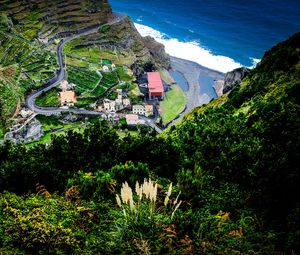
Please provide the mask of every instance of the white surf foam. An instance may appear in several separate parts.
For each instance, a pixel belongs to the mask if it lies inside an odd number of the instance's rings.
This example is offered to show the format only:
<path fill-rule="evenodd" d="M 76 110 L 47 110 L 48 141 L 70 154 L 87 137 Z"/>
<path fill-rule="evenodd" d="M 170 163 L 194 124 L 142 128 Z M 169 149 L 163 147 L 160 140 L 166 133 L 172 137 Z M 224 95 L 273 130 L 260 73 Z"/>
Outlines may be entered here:
<path fill-rule="evenodd" d="M 156 40 L 164 45 L 166 52 L 172 56 L 196 62 L 203 66 L 225 73 L 234 69 L 243 66 L 227 56 L 215 55 L 210 51 L 202 47 L 199 43 L 194 41 L 188 42 L 183 42 L 178 40 L 174 38 L 170 38 L 165 34 L 164 34 L 159 31 L 147 26 L 141 24 L 135 23 L 136 28 L 142 36 L 151 36 Z M 254 58 L 253 61 L 254 64 Z"/>
<path fill-rule="evenodd" d="M 260 59 L 254 58 L 250 58 L 250 59 L 252 62 L 252 66 L 248 67 L 251 68 L 255 68 L 257 64 L 262 60 Z"/>

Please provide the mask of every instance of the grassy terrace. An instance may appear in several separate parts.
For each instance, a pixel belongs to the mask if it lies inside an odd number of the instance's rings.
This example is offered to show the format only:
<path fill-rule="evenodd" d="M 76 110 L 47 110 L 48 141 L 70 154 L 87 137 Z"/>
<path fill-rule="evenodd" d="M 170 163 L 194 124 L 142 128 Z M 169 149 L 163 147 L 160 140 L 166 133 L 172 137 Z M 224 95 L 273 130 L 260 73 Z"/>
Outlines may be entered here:
<path fill-rule="evenodd" d="M 95 9 L 95 5 L 86 6 L 85 2 L 79 1 L 66 1 L 60 0 L 46 1 L 34 0 L 28 1 L 18 0 L 14 1 L 8 0 L 0 0 L 0 138 L 9 126 L 11 118 L 16 110 L 24 103 L 25 97 L 25 93 L 43 86 L 47 81 L 53 77 L 58 67 L 56 52 L 54 44 L 46 45 L 42 44 L 39 39 L 46 37 L 51 38 L 58 32 L 63 32 L 85 27 L 94 24 L 103 22 L 106 18 L 106 6 L 100 0 L 95 4 L 99 5 L 96 12 L 91 11 Z M 98 52 L 91 50 L 92 64 L 75 58 L 71 59 L 74 66 L 88 67 L 97 70 L 101 64 L 98 60 Z M 45 106 L 58 106 L 58 99 L 55 92 L 51 91 L 37 100 L 38 105 Z M 80 100 L 79 105 L 86 104 L 89 99 Z M 97 75 L 97 85 L 100 78 Z M 44 19 L 47 15 L 49 19 Z M 68 65 L 68 56 L 66 60 Z"/>
<path fill-rule="evenodd" d="M 80 96 L 86 92 L 90 91 L 94 91 L 101 79 L 99 75 L 96 71 L 92 71 L 88 69 L 71 67 L 68 67 L 68 78 L 69 82 L 73 83 L 77 86 L 75 90 L 77 95 Z"/>
<path fill-rule="evenodd" d="M 8 119 L 12 116 L 16 109 L 18 104 L 20 103 L 21 98 L 19 90 L 19 88 L 14 80 L 18 80 L 20 75 L 18 68 L 15 66 L 1 67 L 1 64 L 0 66 L 0 137 L 2 137 L 5 130 L 8 125 Z"/>
<path fill-rule="evenodd" d="M 0 4 L 0 88 L 0 103 L 1 101 L 0 114 L 1 118 L 0 129 L 3 130 L 10 125 L 8 120 L 19 106 L 24 100 L 24 94 L 28 91 L 42 86 L 48 79 L 52 78 L 57 67 L 56 55 L 47 49 L 42 49 L 40 44 L 35 40 L 37 33 L 42 24 L 38 21 L 40 14 L 34 11 L 29 11 L 21 6 L 19 2 L 11 3 L 11 1 L 1 1 Z M 10 11 L 18 13 L 13 17 L 9 16 Z"/>
<path fill-rule="evenodd" d="M 61 104 L 60 103 L 59 99 L 58 94 L 60 90 L 58 88 L 54 88 L 52 89 L 46 93 L 42 94 L 41 96 L 36 99 L 36 103 L 38 106 L 45 107 L 57 107 Z"/>
<path fill-rule="evenodd" d="M 44 85 L 44 83 L 53 77 L 58 67 L 56 54 L 55 53 L 49 52 L 43 51 L 45 52 L 34 52 L 29 58 L 25 59 L 25 61 L 21 63 L 22 70 L 33 83 L 35 87 L 39 87 Z"/>
<path fill-rule="evenodd" d="M 40 141 L 35 142 L 27 144 L 26 147 L 32 147 L 37 144 L 44 144 L 52 141 L 51 136 L 63 135 L 67 133 L 68 131 L 83 132 L 83 129 L 81 129 L 81 123 L 79 122 L 74 123 L 66 124 L 59 120 L 54 116 L 49 116 L 37 115 L 37 119 L 41 122 L 43 130 L 44 130 L 44 135 L 41 139 Z"/>
<path fill-rule="evenodd" d="M 99 45 L 91 46 L 88 48 L 82 46 L 89 40 L 86 38 L 78 38 L 73 40 L 65 45 L 66 63 L 72 65 L 80 66 L 83 67 L 87 67 L 86 62 L 89 62 L 88 66 L 92 66 L 95 68 L 99 68 L 103 64 L 107 64 L 104 59 L 108 59 L 117 65 L 130 65 L 133 63 L 132 56 L 126 52 L 118 52 L 106 49 L 101 48 Z"/>
<path fill-rule="evenodd" d="M 160 101 L 161 115 L 164 124 L 168 123 L 174 119 L 184 110 L 187 100 L 185 95 L 181 88 L 177 85 L 172 85 L 172 87 L 170 91 L 165 94 L 165 99 L 161 102 Z"/>

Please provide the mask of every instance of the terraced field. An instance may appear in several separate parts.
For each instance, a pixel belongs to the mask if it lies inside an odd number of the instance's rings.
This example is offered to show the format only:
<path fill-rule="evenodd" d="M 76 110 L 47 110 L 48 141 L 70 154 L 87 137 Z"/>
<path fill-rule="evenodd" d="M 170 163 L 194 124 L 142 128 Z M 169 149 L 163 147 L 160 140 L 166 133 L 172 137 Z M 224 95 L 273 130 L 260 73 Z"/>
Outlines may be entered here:
<path fill-rule="evenodd" d="M 115 71 L 107 73 L 102 73 L 98 72 L 85 68 L 72 67 L 68 67 L 68 81 L 76 85 L 75 91 L 78 96 L 78 104 L 82 107 L 90 104 L 94 102 L 101 97 L 108 91 L 113 87 L 119 84 L 119 80 L 118 73 Z"/>
<path fill-rule="evenodd" d="M 84 2 L 76 0 L 58 0 L 44 1 L 42 0 L 20 1 L 0 0 L 0 11 L 2 23 L 6 23 L 9 27 L 13 26 L 13 31 L 21 33 L 22 37 L 30 41 L 32 41 L 37 35 L 40 39 L 51 38 L 61 33 L 72 31 L 85 27 L 101 23 L 105 23 L 111 14 L 111 9 L 106 0 L 99 1 L 89 0 Z"/>
<path fill-rule="evenodd" d="M 2 136 L 3 130 L 9 126 L 9 119 L 24 101 L 24 94 L 29 91 L 40 87 L 53 77 L 58 67 L 56 57 L 56 38 L 74 33 L 79 29 L 98 24 L 106 23 L 111 14 L 111 9 L 106 0 L 88 0 L 83 2 L 76 0 L 53 0 L 49 1 L 39 0 L 32 0 L 28 1 L 18 0 L 14 1 L 8 0 L 0 0 L 0 139 Z"/>

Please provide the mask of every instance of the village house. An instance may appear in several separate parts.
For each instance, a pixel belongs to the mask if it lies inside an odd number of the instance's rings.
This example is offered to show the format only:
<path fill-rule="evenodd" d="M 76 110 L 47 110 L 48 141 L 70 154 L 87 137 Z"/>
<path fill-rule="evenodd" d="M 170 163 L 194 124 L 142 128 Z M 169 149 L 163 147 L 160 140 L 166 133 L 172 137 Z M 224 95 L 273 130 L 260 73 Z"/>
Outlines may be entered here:
<path fill-rule="evenodd" d="M 102 71 L 105 72 L 109 72 L 110 71 L 108 66 L 106 65 L 105 64 L 102 68 Z"/>
<path fill-rule="evenodd" d="M 145 116 L 148 117 L 153 115 L 154 113 L 154 109 L 153 105 L 145 105 Z"/>
<path fill-rule="evenodd" d="M 67 80 L 63 80 L 60 85 L 60 87 L 63 92 L 68 90 L 68 81 Z"/>
<path fill-rule="evenodd" d="M 102 105 L 98 105 L 100 106 L 97 106 L 96 110 L 100 111 L 101 112 L 105 111 L 104 110 L 104 106 Z"/>
<path fill-rule="evenodd" d="M 145 109 L 143 105 L 133 105 L 132 108 L 132 113 L 135 114 L 141 115 L 145 115 Z"/>
<path fill-rule="evenodd" d="M 123 99 L 123 107 L 126 108 L 131 108 L 131 103 L 130 99 Z"/>
<path fill-rule="evenodd" d="M 126 114 L 125 117 L 127 125 L 133 126 L 140 125 L 144 125 L 145 123 L 145 121 L 140 119 L 139 120 L 139 116 L 135 114 Z"/>
<path fill-rule="evenodd" d="M 65 92 L 61 92 L 59 93 L 59 97 L 61 104 L 61 106 L 66 106 L 71 107 L 69 106 L 74 106 L 74 105 L 77 101 L 76 95 L 74 91 L 63 91 Z"/>
<path fill-rule="evenodd" d="M 30 110 L 24 109 L 22 109 L 19 114 L 21 114 L 19 115 L 23 118 L 27 118 L 29 117 L 34 113 Z"/>
<path fill-rule="evenodd" d="M 49 40 L 48 37 L 45 37 L 41 38 L 43 37 L 38 37 L 38 39 L 40 42 L 44 44 L 48 44 Z"/>
<path fill-rule="evenodd" d="M 123 109 L 123 103 L 122 94 L 120 95 L 119 93 L 118 96 L 116 100 L 115 99 L 116 109 L 118 111 Z"/>
<path fill-rule="evenodd" d="M 164 88 L 162 80 L 159 72 L 147 72 L 148 86 L 148 90 L 149 98 L 150 100 L 155 99 L 163 99 L 164 97 Z"/>
<path fill-rule="evenodd" d="M 71 90 L 73 90 L 75 86 L 76 85 L 72 83 L 68 83 L 68 82 L 67 80 L 63 80 L 60 85 L 60 87 L 63 92 Z"/>
<path fill-rule="evenodd" d="M 116 112 L 116 102 L 108 99 L 104 99 L 103 102 L 103 107 L 106 112 Z"/>
<path fill-rule="evenodd" d="M 103 105 L 101 105 L 97 107 L 98 111 L 106 112 L 110 113 L 111 112 L 115 112 L 120 111 L 124 109 L 129 109 L 131 108 L 131 104 L 130 99 L 123 99 L 123 94 L 122 89 L 117 89 L 117 93 L 118 95 L 116 100 L 112 100 L 106 99 L 103 100 Z"/>
<path fill-rule="evenodd" d="M 153 115 L 153 105 L 144 105 L 146 106 L 140 105 L 133 105 L 132 108 L 132 113 L 135 114 L 142 115 L 148 117 Z"/>

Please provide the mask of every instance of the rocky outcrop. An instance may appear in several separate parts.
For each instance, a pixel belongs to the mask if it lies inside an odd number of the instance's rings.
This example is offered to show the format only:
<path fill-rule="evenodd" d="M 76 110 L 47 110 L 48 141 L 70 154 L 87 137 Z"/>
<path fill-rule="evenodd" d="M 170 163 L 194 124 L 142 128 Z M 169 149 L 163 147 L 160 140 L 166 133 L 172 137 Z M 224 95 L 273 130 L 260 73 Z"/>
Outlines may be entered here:
<path fill-rule="evenodd" d="M 147 36 L 148 37 L 143 37 L 142 40 L 146 48 L 147 48 L 157 64 L 166 69 L 169 69 L 170 67 L 170 56 L 167 54 L 166 54 L 164 45 L 154 40 L 154 38 Z"/>
<path fill-rule="evenodd" d="M 244 77 L 250 72 L 250 69 L 243 67 L 242 67 L 234 70 L 225 74 L 223 93 L 223 94 L 227 93 L 229 91 L 241 82 Z"/>
<path fill-rule="evenodd" d="M 116 50 L 120 51 L 122 55 L 128 53 L 132 62 L 131 66 L 136 75 L 140 74 L 146 69 L 158 68 L 162 67 L 168 69 L 170 68 L 170 57 L 165 53 L 164 46 L 156 41 L 150 37 L 142 37 L 137 30 L 134 25 L 132 21 L 129 17 L 127 17 L 120 22 L 119 22 L 111 26 L 109 30 L 104 35 L 100 35 L 105 38 L 109 38 L 109 46 L 114 45 Z M 102 46 L 108 46 L 105 42 Z"/>
<path fill-rule="evenodd" d="M 215 80 L 214 84 L 214 88 L 218 96 L 219 97 L 223 95 L 224 85 L 224 80 Z"/>
<path fill-rule="evenodd" d="M 14 143 L 27 143 L 40 140 L 40 139 L 43 135 L 44 134 L 41 123 L 36 119 L 34 118 L 28 123 L 15 131 L 13 131 L 7 134 L 6 139 Z"/>

